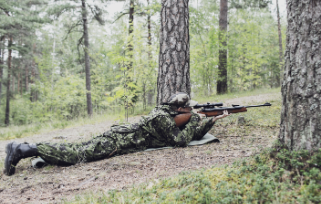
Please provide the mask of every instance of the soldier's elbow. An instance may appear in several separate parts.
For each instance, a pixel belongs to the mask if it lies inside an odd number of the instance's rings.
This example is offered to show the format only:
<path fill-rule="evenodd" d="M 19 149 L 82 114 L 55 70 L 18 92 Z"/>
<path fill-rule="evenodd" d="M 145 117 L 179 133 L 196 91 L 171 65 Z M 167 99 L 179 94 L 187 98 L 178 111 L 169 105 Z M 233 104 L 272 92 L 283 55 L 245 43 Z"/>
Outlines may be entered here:
<path fill-rule="evenodd" d="M 187 144 L 186 140 L 179 140 L 181 141 L 177 141 L 175 146 L 182 147 L 186 147 L 187 145 Z"/>

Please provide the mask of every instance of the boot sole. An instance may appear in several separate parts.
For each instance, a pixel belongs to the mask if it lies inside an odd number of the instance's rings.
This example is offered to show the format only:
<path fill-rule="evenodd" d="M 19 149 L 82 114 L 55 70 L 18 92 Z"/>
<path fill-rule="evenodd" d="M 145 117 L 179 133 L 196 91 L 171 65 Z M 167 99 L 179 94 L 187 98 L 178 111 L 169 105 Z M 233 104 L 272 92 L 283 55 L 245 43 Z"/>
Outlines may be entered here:
<path fill-rule="evenodd" d="M 5 151 L 7 155 L 4 163 L 5 169 L 5 174 L 9 176 L 13 175 L 15 172 L 15 167 L 12 166 L 12 165 L 13 164 L 8 161 L 9 157 L 9 155 L 14 154 L 15 151 L 14 150 L 12 147 L 12 145 L 16 142 L 12 142 L 8 144 L 7 145 Z M 12 158 L 16 155 L 12 155 L 14 156 L 10 158 Z"/>

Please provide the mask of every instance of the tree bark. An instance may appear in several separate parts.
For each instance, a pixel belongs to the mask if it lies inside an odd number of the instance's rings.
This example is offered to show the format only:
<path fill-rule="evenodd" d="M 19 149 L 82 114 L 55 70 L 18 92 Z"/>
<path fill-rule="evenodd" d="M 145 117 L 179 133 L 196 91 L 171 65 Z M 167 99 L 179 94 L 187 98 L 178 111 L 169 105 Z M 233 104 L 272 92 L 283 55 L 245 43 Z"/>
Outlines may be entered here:
<path fill-rule="evenodd" d="M 85 0 L 82 0 L 82 8 L 83 26 L 84 43 L 85 47 L 84 51 L 85 55 L 85 64 L 86 82 L 86 87 L 87 93 L 86 91 L 87 103 L 87 112 L 89 116 L 92 116 L 92 110 L 91 91 L 91 86 L 90 71 L 90 67 L 89 50 L 89 41 L 87 23 L 87 13 Z"/>
<path fill-rule="evenodd" d="M 12 47 L 12 37 L 9 37 L 8 50 L 8 69 L 7 86 L 6 101 L 5 118 L 5 125 L 8 126 L 10 122 L 9 118 L 10 114 L 10 86 L 11 70 L 12 52 L 11 45 Z"/>
<path fill-rule="evenodd" d="M 279 87 L 282 82 L 282 75 L 283 71 L 282 66 L 283 53 L 282 40 L 281 28 L 280 19 L 279 9 L 278 0 L 276 0 L 277 15 L 278 25 L 278 29 L 279 45 L 279 62 L 280 72 L 280 76 L 278 81 L 278 85 Z"/>
<path fill-rule="evenodd" d="M 311 0 L 287 0 L 287 34 L 285 55 L 284 62 L 284 74 L 282 86 L 282 107 L 279 140 L 291 150 L 305 149 L 310 150 L 321 147 L 321 82 L 321 44 L 320 40 L 321 22 L 321 1 Z"/>
<path fill-rule="evenodd" d="M 159 64 L 157 84 L 157 104 L 167 101 L 171 95 L 177 92 L 183 92 L 190 94 L 191 90 L 190 79 L 190 55 L 189 46 L 190 48 L 189 39 L 189 19 L 188 0 L 162 0 L 161 19 L 160 41 Z"/>
<path fill-rule="evenodd" d="M 218 69 L 217 90 L 217 94 L 223 94 L 227 92 L 227 29 L 228 19 L 227 21 L 228 15 L 228 0 L 220 0 L 220 8 L 219 27 L 220 31 L 219 32 L 219 65 Z"/>

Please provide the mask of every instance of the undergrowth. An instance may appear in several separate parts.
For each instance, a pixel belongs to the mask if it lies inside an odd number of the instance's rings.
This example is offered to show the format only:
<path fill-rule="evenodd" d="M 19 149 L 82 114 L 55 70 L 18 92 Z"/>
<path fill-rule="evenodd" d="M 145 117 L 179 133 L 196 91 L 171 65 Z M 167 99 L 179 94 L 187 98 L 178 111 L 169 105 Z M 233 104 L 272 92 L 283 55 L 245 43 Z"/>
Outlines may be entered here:
<path fill-rule="evenodd" d="M 275 148 L 266 151 L 247 160 L 237 161 L 231 166 L 218 167 L 196 171 L 184 172 L 175 177 L 164 179 L 158 182 L 150 182 L 124 191 L 113 190 L 106 193 L 102 192 L 76 196 L 73 201 L 66 201 L 66 203 L 321 203 L 321 149 L 313 152 L 303 151 L 294 152 L 286 149 L 274 147 Z"/>
<path fill-rule="evenodd" d="M 114 121 L 125 122 L 124 115 L 125 114 L 119 113 L 113 115 L 109 114 L 94 114 L 91 118 L 87 117 L 80 117 L 75 119 L 69 120 L 55 120 L 44 122 L 33 123 L 28 125 L 22 125 L 20 126 L 16 125 L 12 125 L 5 127 L 0 128 L 0 140 L 10 140 L 10 139 L 26 137 L 31 135 L 43 133 L 52 131 L 58 129 L 63 129 L 73 127 L 90 124 L 94 124 L 105 121 Z M 141 110 L 139 109 L 131 115 L 139 115 L 146 112 L 148 110 Z"/>
<path fill-rule="evenodd" d="M 40 120 L 31 124 L 25 125 L 11 125 L 7 127 L 0 127 L 0 140 L 8 140 L 16 138 L 20 138 L 32 135 L 51 131 L 57 129 L 62 129 L 70 127 L 74 127 L 87 124 L 93 124 L 107 120 L 112 121 L 117 120 L 121 122 L 125 122 L 125 114 L 122 107 L 118 112 L 94 114 L 91 118 L 85 117 L 81 117 L 70 120 L 64 119 Z M 272 103 L 272 107 L 256 108 L 251 108 L 245 113 L 235 114 L 218 123 L 219 124 L 227 125 L 235 123 L 238 116 L 242 115 L 252 119 L 247 120 L 247 125 L 275 127 L 279 124 L 281 105 L 281 99 L 280 97 L 268 102 Z M 206 97 L 194 97 L 193 99 L 198 101 L 199 103 L 212 102 L 223 102 L 227 99 L 230 99 L 248 96 L 255 96 L 259 97 L 259 94 L 280 93 L 279 87 L 274 89 L 259 89 L 250 91 L 235 93 L 230 93 L 223 95 L 217 95 Z M 130 111 L 130 116 L 139 115 L 146 115 L 153 107 L 150 106 L 145 109 L 138 103 L 136 108 Z"/>

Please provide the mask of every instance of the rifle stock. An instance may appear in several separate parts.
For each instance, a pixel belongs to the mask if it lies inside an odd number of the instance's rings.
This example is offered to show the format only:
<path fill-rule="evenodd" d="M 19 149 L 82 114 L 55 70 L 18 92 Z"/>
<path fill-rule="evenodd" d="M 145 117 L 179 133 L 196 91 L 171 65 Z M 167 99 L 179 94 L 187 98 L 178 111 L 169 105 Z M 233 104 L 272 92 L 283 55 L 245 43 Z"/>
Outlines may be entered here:
<path fill-rule="evenodd" d="M 188 123 L 190 119 L 192 114 L 190 113 L 185 113 L 174 116 L 174 120 L 175 122 L 177 127 L 180 127 L 187 124 Z M 205 114 L 207 118 L 208 117 L 209 117 L 221 115 L 223 114 L 223 110 L 217 110 L 208 112 L 198 111 L 198 113 Z M 236 113 L 241 112 L 245 112 L 248 110 L 244 107 L 240 109 L 236 109 L 228 110 L 227 109 L 228 113 Z"/>
<path fill-rule="evenodd" d="M 190 113 L 185 113 L 177 115 L 174 118 L 175 122 L 177 127 L 180 127 L 188 123 L 190 119 L 192 114 Z"/>
<path fill-rule="evenodd" d="M 216 110 L 214 111 L 207 112 L 199 111 L 198 112 L 198 113 L 203 114 L 205 114 L 207 118 L 208 117 L 209 117 L 221 115 L 223 114 L 223 110 Z M 243 107 L 239 109 L 235 109 L 227 110 L 229 114 L 230 113 L 236 113 L 243 112 L 247 112 L 247 109 L 244 107 Z"/>

